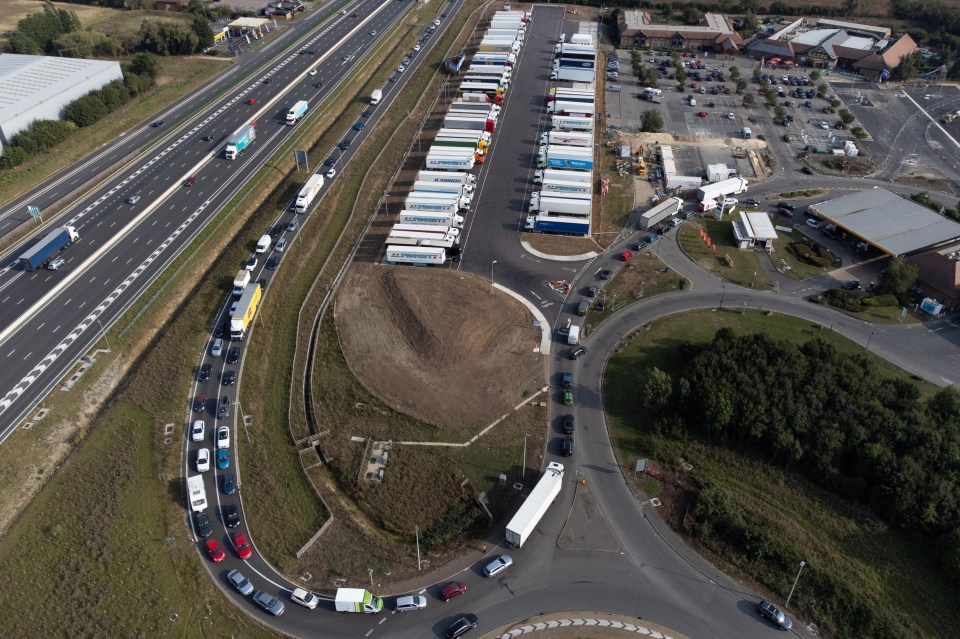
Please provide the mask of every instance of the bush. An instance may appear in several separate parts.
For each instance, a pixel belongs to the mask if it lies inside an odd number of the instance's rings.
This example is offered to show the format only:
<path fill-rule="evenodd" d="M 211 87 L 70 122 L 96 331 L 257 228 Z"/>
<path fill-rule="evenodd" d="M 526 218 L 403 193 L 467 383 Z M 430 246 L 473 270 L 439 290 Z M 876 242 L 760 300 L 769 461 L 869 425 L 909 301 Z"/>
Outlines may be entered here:
<path fill-rule="evenodd" d="M 7 169 L 18 166 L 30 159 L 30 155 L 23 148 L 12 146 L 9 148 L 5 149 L 2 157 L 0 157 L 0 168 Z"/>
<path fill-rule="evenodd" d="M 885 295 L 872 296 L 863 298 L 861 302 L 864 306 L 875 307 L 894 307 L 900 305 L 899 301 L 895 295 L 891 294 L 883 294 Z"/>

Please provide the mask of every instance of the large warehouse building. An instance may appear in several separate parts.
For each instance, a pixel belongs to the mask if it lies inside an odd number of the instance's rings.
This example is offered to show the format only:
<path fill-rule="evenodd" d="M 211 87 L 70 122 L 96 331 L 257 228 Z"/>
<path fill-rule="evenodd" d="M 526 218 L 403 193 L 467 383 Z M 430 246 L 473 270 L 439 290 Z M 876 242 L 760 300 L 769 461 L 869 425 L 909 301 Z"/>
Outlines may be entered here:
<path fill-rule="evenodd" d="M 12 137 L 21 131 L 29 129 L 33 120 L 54 120 L 62 118 L 64 107 L 74 100 L 115 80 L 122 80 L 122 73 L 119 62 L 56 57 L 9 54 L 0 54 L 0 151 L 9 144 Z"/>
<path fill-rule="evenodd" d="M 960 307 L 960 224 L 938 213 L 884 188 L 876 188 L 810 205 L 809 209 L 836 226 L 838 230 L 874 247 L 892 257 L 901 256 L 919 268 L 918 285 L 922 294 L 937 300 L 950 311 Z"/>

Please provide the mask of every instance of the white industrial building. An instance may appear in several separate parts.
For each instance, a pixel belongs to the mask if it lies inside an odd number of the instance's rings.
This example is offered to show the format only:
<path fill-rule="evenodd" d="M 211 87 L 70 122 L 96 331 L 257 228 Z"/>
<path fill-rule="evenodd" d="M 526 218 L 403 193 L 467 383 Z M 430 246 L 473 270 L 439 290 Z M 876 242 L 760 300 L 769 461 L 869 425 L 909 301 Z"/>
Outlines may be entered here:
<path fill-rule="evenodd" d="M 70 58 L 12 54 L 0 54 L 0 151 L 9 144 L 14 135 L 29 128 L 34 120 L 54 120 L 61 119 L 66 105 L 79 98 L 114 81 L 123 79 L 119 62 Z"/>
<path fill-rule="evenodd" d="M 732 222 L 734 235 L 738 246 L 741 250 L 745 250 L 757 247 L 763 248 L 769 252 L 773 251 L 773 242 L 778 237 L 769 215 L 764 212 L 740 212 L 740 220 Z"/>

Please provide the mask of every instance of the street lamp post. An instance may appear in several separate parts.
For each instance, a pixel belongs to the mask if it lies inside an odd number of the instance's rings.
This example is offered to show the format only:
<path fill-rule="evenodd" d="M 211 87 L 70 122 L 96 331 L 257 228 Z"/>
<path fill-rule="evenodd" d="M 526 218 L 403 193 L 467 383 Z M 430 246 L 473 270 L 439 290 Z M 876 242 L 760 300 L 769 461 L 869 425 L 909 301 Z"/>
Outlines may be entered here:
<path fill-rule="evenodd" d="M 111 352 L 112 352 L 109 342 L 106 330 L 103 325 L 101 321 L 98 319 L 96 321 L 100 326 L 103 333 L 103 336 L 105 341 L 107 345 L 107 350 Z"/>
<path fill-rule="evenodd" d="M 493 289 L 494 285 L 494 265 L 499 261 L 494 259 L 491 263 L 491 286 Z"/>
<path fill-rule="evenodd" d="M 789 593 L 785 603 L 785 608 L 789 607 L 789 603 L 798 581 L 801 573 L 805 565 L 805 561 L 800 561 L 800 565 L 799 569 Z"/>
<path fill-rule="evenodd" d="M 725 285 L 722 285 L 720 303 L 720 309 L 722 309 L 723 305 L 724 298 L 725 292 Z"/>

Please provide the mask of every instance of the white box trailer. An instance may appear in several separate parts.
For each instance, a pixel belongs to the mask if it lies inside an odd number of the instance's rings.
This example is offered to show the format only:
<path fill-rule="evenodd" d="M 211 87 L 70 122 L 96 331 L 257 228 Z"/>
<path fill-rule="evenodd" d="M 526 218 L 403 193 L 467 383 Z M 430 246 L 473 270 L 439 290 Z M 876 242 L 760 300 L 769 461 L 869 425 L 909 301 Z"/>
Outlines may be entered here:
<path fill-rule="evenodd" d="M 550 131 L 541 135 L 540 144 L 574 146 L 592 148 L 594 141 L 593 134 L 588 132 L 576 132 Z"/>
<path fill-rule="evenodd" d="M 697 192 L 698 200 L 701 202 L 708 199 L 717 199 L 723 196 L 735 195 L 745 192 L 748 186 L 747 179 L 737 177 L 700 187 Z"/>
<path fill-rule="evenodd" d="M 453 182 L 415 181 L 413 187 L 413 192 L 431 192 L 452 194 L 458 196 L 471 194 L 474 190 L 474 186 L 469 184 L 464 184 Z"/>
<path fill-rule="evenodd" d="M 388 264 L 408 264 L 420 266 L 435 265 L 442 265 L 446 260 L 446 253 L 443 248 L 435 247 L 416 247 L 392 245 L 387 245 L 385 260 Z"/>
<path fill-rule="evenodd" d="M 542 197 L 589 201 L 592 199 L 592 195 L 589 191 L 569 192 L 551 192 L 535 191 L 531 193 L 531 201 L 533 202 L 537 201 Z M 581 183 L 573 183 L 578 184 L 584 185 Z"/>
<path fill-rule="evenodd" d="M 467 171 L 473 169 L 475 165 L 475 159 L 473 155 L 469 157 L 455 158 L 447 156 L 432 156 L 428 155 L 425 161 L 426 168 L 430 170 L 439 171 L 447 171 L 456 172 Z"/>
<path fill-rule="evenodd" d="M 432 240 L 439 240 L 455 242 L 457 240 L 457 236 L 451 234 L 447 235 L 442 235 L 426 232 L 398 230 L 391 230 L 386 241 L 387 244 L 403 244 L 407 241 L 415 241 L 417 246 L 421 241 Z"/>
<path fill-rule="evenodd" d="M 443 237 L 451 236 L 454 237 L 459 237 L 460 233 L 460 229 L 449 225 L 435 224 L 414 224 L 406 223 L 402 222 L 394 224 L 391 230 L 391 235 L 395 233 L 403 232 L 426 233 L 434 236 Z"/>
<path fill-rule="evenodd" d="M 452 193 L 444 193 L 421 191 L 412 191 L 407 198 L 406 202 L 441 202 L 445 204 L 452 202 L 457 204 L 462 210 L 469 210 L 472 199 L 470 196 L 462 195 L 458 196 Z"/>
<path fill-rule="evenodd" d="M 434 213 L 422 211 L 402 210 L 399 216 L 400 222 L 409 225 L 441 225 L 453 228 L 462 228 L 464 223 L 464 218 L 460 215 L 449 213 Z"/>
<path fill-rule="evenodd" d="M 569 198 L 541 197 L 534 207 L 533 205 L 530 212 L 538 212 L 542 215 L 555 214 L 563 214 L 573 216 L 590 216 L 592 204 L 592 200 L 575 199 Z"/>
<path fill-rule="evenodd" d="M 456 172 L 436 171 L 422 170 L 418 172 L 417 181 L 424 181 L 443 182 L 447 183 L 454 182 L 473 185 L 476 183 L 476 177 L 471 174 L 463 172 Z"/>
<path fill-rule="evenodd" d="M 320 174 L 313 174 L 307 181 L 300 191 L 295 201 L 294 208 L 297 213 L 302 213 L 306 212 L 310 205 L 314 200 L 316 196 L 322 188 L 324 183 L 324 176 Z"/>
<path fill-rule="evenodd" d="M 583 82 L 594 82 L 596 77 L 595 70 L 591 68 L 560 67 L 557 71 L 551 74 L 551 79 L 558 81 Z"/>
<path fill-rule="evenodd" d="M 542 169 L 535 172 L 534 182 L 542 183 L 548 181 L 573 182 L 580 182 L 592 184 L 593 180 L 592 172 L 564 170 L 562 169 Z"/>
<path fill-rule="evenodd" d="M 567 131 L 593 131 L 595 127 L 595 123 L 592 118 L 576 117 L 572 116 L 554 115 L 551 119 L 551 127 L 556 130 Z"/>
<path fill-rule="evenodd" d="M 541 191 L 545 196 L 551 193 L 570 194 L 592 194 L 592 183 L 588 182 L 568 180 L 543 180 L 541 187 Z"/>
<path fill-rule="evenodd" d="M 681 209 L 683 202 L 680 198 L 673 197 L 669 197 L 642 214 L 639 224 L 640 228 L 645 229 L 650 229 L 659 223 L 676 215 Z"/>
<path fill-rule="evenodd" d="M 544 515 L 559 493 L 562 487 L 564 469 L 563 465 L 556 462 L 550 462 L 544 474 L 506 527 L 506 542 L 519 549 L 527 541 Z"/>

